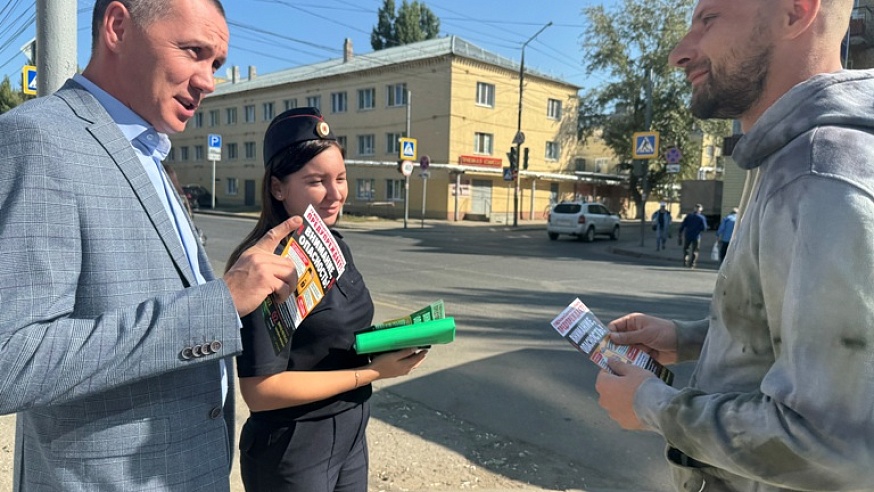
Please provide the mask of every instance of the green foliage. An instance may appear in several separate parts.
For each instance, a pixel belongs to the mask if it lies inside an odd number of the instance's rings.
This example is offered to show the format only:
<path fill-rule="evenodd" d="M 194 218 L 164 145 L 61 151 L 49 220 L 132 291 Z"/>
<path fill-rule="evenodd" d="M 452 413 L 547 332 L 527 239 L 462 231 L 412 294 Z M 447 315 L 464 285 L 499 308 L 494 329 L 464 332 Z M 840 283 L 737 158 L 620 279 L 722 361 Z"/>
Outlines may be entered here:
<path fill-rule="evenodd" d="M 631 171 L 630 188 L 633 200 L 640 205 L 644 192 L 668 197 L 671 181 L 696 172 L 701 156 L 701 130 L 706 129 L 718 135 L 730 135 L 728 122 L 697 122 L 687 106 L 692 93 L 683 72 L 670 66 L 668 60 L 671 51 L 686 33 L 695 0 L 625 0 L 610 10 L 601 5 L 583 9 L 589 20 L 588 27 L 582 38 L 588 73 L 607 73 L 610 81 L 582 96 L 580 102 L 579 133 L 584 140 L 600 130 L 605 143 L 620 159 L 625 169 L 632 169 L 632 134 L 646 129 L 646 92 L 648 71 L 652 71 L 652 115 L 651 130 L 660 132 L 661 157 L 649 161 L 648 186 L 643 190 L 643 180 Z M 680 177 L 666 173 L 664 150 L 677 146 L 683 154 Z"/>
<path fill-rule="evenodd" d="M 439 19 L 424 3 L 414 0 L 411 4 L 404 0 L 395 14 L 395 0 L 384 0 L 383 6 L 378 10 L 378 21 L 371 34 L 371 45 L 374 50 L 378 50 L 435 38 L 439 35 L 440 25 Z"/>
<path fill-rule="evenodd" d="M 5 113 L 27 100 L 32 98 L 32 96 L 25 95 L 22 91 L 13 89 L 11 82 L 7 75 L 0 84 L 0 114 Z"/>

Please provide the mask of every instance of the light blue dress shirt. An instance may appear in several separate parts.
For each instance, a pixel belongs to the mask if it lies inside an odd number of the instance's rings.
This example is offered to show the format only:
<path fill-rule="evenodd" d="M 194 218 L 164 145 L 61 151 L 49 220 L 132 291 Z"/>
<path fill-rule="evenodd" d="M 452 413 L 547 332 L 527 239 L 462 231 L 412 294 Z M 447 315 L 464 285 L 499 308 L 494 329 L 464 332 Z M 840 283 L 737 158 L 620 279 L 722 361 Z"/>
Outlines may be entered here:
<path fill-rule="evenodd" d="M 73 79 L 91 93 L 106 110 L 125 136 L 129 140 L 153 185 L 168 215 L 175 225 L 176 231 L 198 285 L 206 283 L 200 272 L 199 262 L 197 254 L 198 244 L 191 227 L 189 227 L 186 213 L 170 180 L 163 168 L 162 162 L 169 154 L 171 143 L 167 135 L 158 132 L 147 122 L 125 105 L 80 74 L 75 74 Z M 226 397 L 228 389 L 227 372 L 224 360 L 220 360 L 223 401 Z"/>

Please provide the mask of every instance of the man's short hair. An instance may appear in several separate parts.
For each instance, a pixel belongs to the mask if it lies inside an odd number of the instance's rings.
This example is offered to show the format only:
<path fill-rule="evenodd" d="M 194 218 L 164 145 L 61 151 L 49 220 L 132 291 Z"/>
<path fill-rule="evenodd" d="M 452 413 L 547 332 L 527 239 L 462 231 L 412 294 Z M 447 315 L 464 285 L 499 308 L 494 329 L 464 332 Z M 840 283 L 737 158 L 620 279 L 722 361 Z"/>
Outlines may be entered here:
<path fill-rule="evenodd" d="M 113 2 L 117 1 L 123 5 L 129 12 L 133 21 L 137 26 L 142 27 L 147 26 L 156 20 L 169 14 L 175 0 L 96 0 L 93 10 L 92 19 L 92 44 L 91 48 L 93 53 L 97 46 L 98 42 L 98 32 L 101 27 L 104 15 L 108 6 Z M 225 12 L 220 0 L 210 0 L 217 9 L 221 13 L 222 17 L 226 17 Z"/>

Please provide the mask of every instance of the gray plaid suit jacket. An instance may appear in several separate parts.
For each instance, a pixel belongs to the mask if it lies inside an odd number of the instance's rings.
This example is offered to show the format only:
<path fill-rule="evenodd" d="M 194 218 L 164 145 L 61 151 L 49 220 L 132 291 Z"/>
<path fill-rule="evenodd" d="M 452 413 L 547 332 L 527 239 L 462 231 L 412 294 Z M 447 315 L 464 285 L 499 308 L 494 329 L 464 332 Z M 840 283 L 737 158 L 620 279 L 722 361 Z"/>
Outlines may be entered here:
<path fill-rule="evenodd" d="M 17 412 L 15 484 L 20 491 L 228 491 L 233 434 L 233 387 L 223 406 L 218 359 L 236 355 L 241 349 L 236 310 L 224 282 L 216 280 L 202 246 L 198 252 L 206 285 L 197 285 L 174 226 L 129 143 L 101 105 L 79 85 L 70 80 L 56 94 L 31 101 L 0 117 L 0 414 Z"/>

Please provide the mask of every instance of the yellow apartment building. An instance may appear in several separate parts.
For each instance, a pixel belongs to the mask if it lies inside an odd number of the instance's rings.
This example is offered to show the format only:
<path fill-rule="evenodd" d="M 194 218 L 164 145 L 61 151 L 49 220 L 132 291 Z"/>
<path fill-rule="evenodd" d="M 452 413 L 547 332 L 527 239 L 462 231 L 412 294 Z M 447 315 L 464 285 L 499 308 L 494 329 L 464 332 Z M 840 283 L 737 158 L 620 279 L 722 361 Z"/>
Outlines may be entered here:
<path fill-rule="evenodd" d="M 516 209 L 519 219 L 543 218 L 553 202 L 571 198 L 603 201 L 616 212 L 625 207 L 627 179 L 615 171 L 617 160 L 602 143 L 581 147 L 577 134 L 578 86 L 525 68 L 521 106 L 521 132 L 524 136 L 517 181 L 506 170 L 520 118 L 520 65 L 454 36 L 450 36 L 356 56 L 348 39 L 341 58 L 258 76 L 252 66 L 243 80 L 235 67 L 230 81 L 217 85 L 183 133 L 171 136 L 173 147 L 169 160 L 183 184 L 215 185 L 217 205 L 258 206 L 263 175 L 262 142 L 270 119 L 287 109 L 300 106 L 318 106 L 346 151 L 349 191 L 344 213 L 398 217 L 422 218 L 510 222 Z M 414 168 L 408 179 L 399 171 L 400 138 L 416 138 Z M 221 135 L 221 158 L 212 165 L 207 139 L 209 134 Z M 420 163 L 425 155 L 429 159 L 424 174 Z M 522 166 L 527 153 L 527 170 Z"/>

